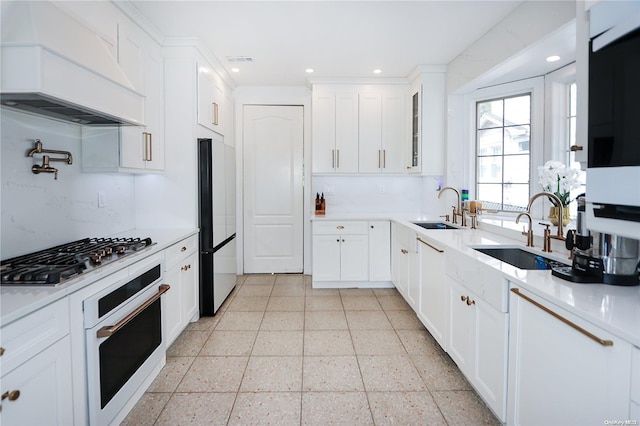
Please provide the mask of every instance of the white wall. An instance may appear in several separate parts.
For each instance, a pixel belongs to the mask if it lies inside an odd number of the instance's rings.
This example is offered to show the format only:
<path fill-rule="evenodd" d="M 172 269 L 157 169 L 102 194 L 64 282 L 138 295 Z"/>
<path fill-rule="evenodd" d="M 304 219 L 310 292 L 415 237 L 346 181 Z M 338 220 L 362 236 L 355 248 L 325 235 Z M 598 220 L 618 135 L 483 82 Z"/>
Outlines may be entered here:
<path fill-rule="evenodd" d="M 0 259 L 5 259 L 18 255 L 87 237 L 101 237 L 134 228 L 134 193 L 133 176 L 122 174 L 101 174 L 81 173 L 81 126 L 2 108 L 0 112 L 1 132 L 1 236 Z M 42 164 L 42 154 L 36 154 L 33 159 L 26 156 L 37 138 L 41 139 L 44 149 L 50 149 L 70 151 L 73 156 L 73 165 L 55 161 L 51 165 L 59 170 L 58 179 L 54 180 L 53 174 L 35 174 L 30 170 L 33 164 Z M 106 206 L 98 209 L 98 191 L 105 192 Z M 51 153 L 51 158 L 60 156 Z"/>

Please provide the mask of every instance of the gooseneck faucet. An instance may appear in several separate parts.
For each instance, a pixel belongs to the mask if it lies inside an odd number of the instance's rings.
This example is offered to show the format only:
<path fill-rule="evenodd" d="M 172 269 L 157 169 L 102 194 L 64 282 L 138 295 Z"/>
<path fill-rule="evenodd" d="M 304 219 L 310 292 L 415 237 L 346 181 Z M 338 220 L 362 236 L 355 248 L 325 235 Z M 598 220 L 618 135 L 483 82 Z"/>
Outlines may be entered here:
<path fill-rule="evenodd" d="M 559 219 L 557 229 L 557 235 L 549 237 L 552 238 L 564 241 L 565 239 L 563 229 L 563 214 L 562 203 L 560 199 L 555 194 L 548 192 L 541 192 L 536 194 L 531 197 L 527 206 L 527 213 L 530 213 L 532 204 L 537 198 L 545 196 L 554 201 L 556 205 L 560 207 L 559 210 Z"/>
<path fill-rule="evenodd" d="M 532 218 L 530 214 L 526 212 L 521 212 L 516 218 L 516 224 L 518 224 L 520 219 L 522 216 L 526 216 L 528 218 L 529 222 L 529 226 L 528 231 L 524 232 L 523 230 L 522 234 L 527 236 L 527 247 L 534 247 L 533 241 Z"/>
<path fill-rule="evenodd" d="M 446 186 L 439 191 L 438 198 L 440 198 L 441 194 L 447 189 L 451 190 L 455 192 L 457 196 L 457 207 L 453 205 L 453 223 L 457 225 L 457 216 L 461 216 L 462 219 L 461 224 L 462 226 L 466 226 L 466 220 L 465 213 L 461 207 L 461 199 L 460 192 L 455 188 L 450 186 Z"/>

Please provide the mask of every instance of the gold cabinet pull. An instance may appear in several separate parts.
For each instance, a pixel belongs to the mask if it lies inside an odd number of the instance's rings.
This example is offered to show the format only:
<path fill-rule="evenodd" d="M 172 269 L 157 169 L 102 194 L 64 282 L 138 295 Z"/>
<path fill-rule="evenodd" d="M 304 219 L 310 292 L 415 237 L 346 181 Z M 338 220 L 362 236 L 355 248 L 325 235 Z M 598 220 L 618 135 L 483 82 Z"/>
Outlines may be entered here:
<path fill-rule="evenodd" d="M 408 251 L 405 249 L 401 249 L 402 254 L 408 254 Z"/>
<path fill-rule="evenodd" d="M 331 168 L 335 168 L 335 150 L 330 151 L 332 152 L 332 164 Z"/>
<path fill-rule="evenodd" d="M 383 155 L 383 164 L 382 168 L 386 168 L 386 150 L 384 150 L 382 151 Z"/>
<path fill-rule="evenodd" d="M 339 154 L 340 150 L 338 150 L 340 149 L 336 150 L 336 168 L 339 168 L 340 166 L 340 156 Z"/>
<path fill-rule="evenodd" d="M 0 347 L 0 356 L 2 356 L 4 354 L 5 350 L 3 347 Z"/>
<path fill-rule="evenodd" d="M 429 243 L 423 240 L 419 237 L 417 237 L 417 240 L 426 245 L 432 249 L 440 253 L 444 253 L 444 250 L 437 248 Z"/>
<path fill-rule="evenodd" d="M 461 295 L 460 299 L 461 299 L 462 302 L 466 302 L 464 301 L 468 300 L 468 296 Z"/>
<path fill-rule="evenodd" d="M 182 271 L 186 271 L 190 269 L 192 267 L 190 266 L 192 265 L 188 264 L 181 267 L 181 269 Z"/>
<path fill-rule="evenodd" d="M 344 226 L 340 225 L 336 227 L 338 228 L 336 229 L 344 229 Z"/>
<path fill-rule="evenodd" d="M 183 246 L 180 251 L 183 252 L 187 250 L 188 249 L 184 246 Z"/>
<path fill-rule="evenodd" d="M 158 292 L 137 308 L 136 309 L 113 326 L 107 326 L 100 328 L 97 332 L 97 337 L 100 338 L 105 337 L 109 337 L 113 335 L 148 307 L 158 299 L 166 292 L 170 289 L 170 286 L 166 284 L 163 284 L 159 286 Z"/>
<path fill-rule="evenodd" d="M 219 110 L 218 103 L 214 102 L 212 104 L 212 124 L 217 126 L 219 123 L 219 115 L 218 117 Z"/>
<path fill-rule="evenodd" d="M 581 333 L 603 346 L 613 346 L 613 341 L 609 340 L 605 340 L 598 337 L 581 327 L 569 320 L 565 318 L 548 308 L 529 297 L 520 292 L 519 288 L 512 288 L 511 292 L 521 297 L 527 301 L 545 312 Z"/>
<path fill-rule="evenodd" d="M 2 400 L 9 399 L 9 401 L 14 401 L 18 399 L 20 395 L 20 391 L 18 390 L 15 390 L 11 391 L 7 391 L 2 394 L 1 399 Z"/>
<path fill-rule="evenodd" d="M 382 162 L 381 157 L 381 150 L 378 150 L 378 168 L 382 168 L 381 165 Z"/>
<path fill-rule="evenodd" d="M 148 132 L 143 132 L 143 135 L 145 147 L 145 151 L 143 157 L 143 161 L 152 161 L 152 134 Z"/>
<path fill-rule="evenodd" d="M 475 301 L 470 299 L 468 296 L 466 299 L 466 303 L 468 306 L 475 305 Z"/>
<path fill-rule="evenodd" d="M 572 145 L 570 148 L 571 153 L 572 152 L 581 151 L 585 148 L 582 146 L 576 145 Z"/>

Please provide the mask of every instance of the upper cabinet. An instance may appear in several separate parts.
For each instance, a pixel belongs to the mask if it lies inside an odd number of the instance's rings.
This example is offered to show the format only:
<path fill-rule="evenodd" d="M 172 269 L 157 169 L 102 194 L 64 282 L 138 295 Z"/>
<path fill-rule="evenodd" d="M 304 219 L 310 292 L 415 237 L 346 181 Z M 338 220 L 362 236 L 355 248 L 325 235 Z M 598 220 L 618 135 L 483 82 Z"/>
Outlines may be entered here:
<path fill-rule="evenodd" d="M 224 82 L 207 62 L 202 60 L 197 62 L 197 120 L 198 124 L 223 135 L 229 136 L 228 134 L 231 130 L 233 126 L 232 118 L 233 118 L 232 98 Z M 231 140 L 234 138 L 224 138 Z"/>
<path fill-rule="evenodd" d="M 411 132 L 405 139 L 405 145 L 409 151 L 407 167 L 411 173 L 417 173 L 427 176 L 440 176 L 444 174 L 445 167 L 445 105 L 446 101 L 445 86 L 445 67 L 422 67 L 421 73 L 412 82 L 407 104 L 410 108 Z"/>
<path fill-rule="evenodd" d="M 404 84 L 385 85 L 331 84 L 315 84 L 313 88 L 312 115 L 312 169 L 314 174 L 349 174 L 406 173 L 407 153 L 404 146 L 409 122 L 407 103 L 408 86 Z"/>

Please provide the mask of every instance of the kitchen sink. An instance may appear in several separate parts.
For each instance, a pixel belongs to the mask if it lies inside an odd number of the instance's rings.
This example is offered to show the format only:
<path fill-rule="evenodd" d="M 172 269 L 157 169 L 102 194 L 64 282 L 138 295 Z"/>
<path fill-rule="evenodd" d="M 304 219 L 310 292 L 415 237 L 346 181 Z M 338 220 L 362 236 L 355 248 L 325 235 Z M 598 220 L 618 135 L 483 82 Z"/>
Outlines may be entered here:
<path fill-rule="evenodd" d="M 422 227 L 426 229 L 460 229 L 460 228 L 452 226 L 448 224 L 440 222 L 413 222 L 414 224 Z"/>
<path fill-rule="evenodd" d="M 520 269 L 529 270 L 545 270 L 553 268 L 551 267 L 568 266 L 561 262 L 554 260 L 545 257 L 519 248 L 507 247 L 471 247 L 476 250 L 489 256 L 507 263 Z"/>

